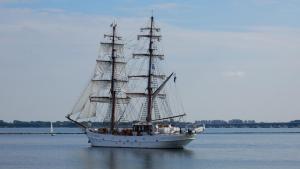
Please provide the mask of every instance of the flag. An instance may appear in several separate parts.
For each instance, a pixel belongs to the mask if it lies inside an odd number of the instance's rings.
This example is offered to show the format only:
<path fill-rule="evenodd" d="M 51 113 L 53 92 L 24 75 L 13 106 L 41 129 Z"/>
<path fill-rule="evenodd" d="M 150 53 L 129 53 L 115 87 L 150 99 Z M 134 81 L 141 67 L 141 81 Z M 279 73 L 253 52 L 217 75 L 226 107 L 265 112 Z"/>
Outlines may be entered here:
<path fill-rule="evenodd" d="M 174 83 L 176 83 L 176 80 L 177 78 L 175 73 L 174 78 Z"/>

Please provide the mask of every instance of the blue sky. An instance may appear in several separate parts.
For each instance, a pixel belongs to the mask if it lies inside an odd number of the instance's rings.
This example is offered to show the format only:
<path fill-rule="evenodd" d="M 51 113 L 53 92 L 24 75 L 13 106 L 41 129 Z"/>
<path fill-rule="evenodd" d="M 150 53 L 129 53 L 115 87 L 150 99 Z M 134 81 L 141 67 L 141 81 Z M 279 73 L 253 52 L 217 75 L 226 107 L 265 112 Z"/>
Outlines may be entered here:
<path fill-rule="evenodd" d="M 72 0 L 51 0 L 47 1 L 39 0 L 4 0 L 1 4 L 1 8 L 27 8 L 35 10 L 50 9 L 58 9 L 70 13 L 68 12 L 80 13 L 88 15 L 104 15 L 119 17 L 144 17 L 150 15 L 152 10 L 162 20 L 170 23 L 190 28 L 219 29 L 240 29 L 244 27 L 259 25 L 290 27 L 299 27 L 300 22 L 296 22 L 300 13 L 299 8 L 300 2 L 296 0 L 289 0 L 285 1 L 279 0 L 249 0 L 245 1 L 235 0 L 227 0 L 223 1 L 215 0 L 198 0 L 176 1 L 149 1 L 129 0 L 119 1 L 113 0 L 108 2 L 93 0 L 86 1 Z"/>
<path fill-rule="evenodd" d="M 0 111 L 1 119 L 8 120 L 18 119 L 23 120 L 64 120 L 64 115 L 69 112 L 85 84 L 93 68 L 97 54 L 97 45 L 108 29 L 108 25 L 114 20 L 118 22 L 124 36 L 135 38 L 139 28 L 144 25 L 153 9 L 158 25 L 162 27 L 164 50 L 167 57 L 167 72 L 176 71 L 185 109 L 189 115 L 188 120 L 199 119 L 253 119 L 259 121 L 286 121 L 300 118 L 300 106 L 297 101 L 300 97 L 300 80 L 299 76 L 300 70 L 300 27 L 299 17 L 300 13 L 300 0 L 226 0 L 222 1 L 214 0 L 176 1 L 100 1 L 94 0 L 86 1 L 64 0 L 0 0 L 0 77 Z"/>

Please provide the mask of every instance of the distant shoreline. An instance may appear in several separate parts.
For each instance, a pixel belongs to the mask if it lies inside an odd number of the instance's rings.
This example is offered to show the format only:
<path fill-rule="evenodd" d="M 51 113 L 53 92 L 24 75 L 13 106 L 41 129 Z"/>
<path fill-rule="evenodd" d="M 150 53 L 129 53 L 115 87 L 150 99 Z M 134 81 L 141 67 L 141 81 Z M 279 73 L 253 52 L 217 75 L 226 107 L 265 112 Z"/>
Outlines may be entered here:
<path fill-rule="evenodd" d="M 291 128 L 288 129 L 290 130 L 276 130 L 276 128 L 274 128 L 273 127 L 271 131 L 269 127 L 268 130 L 261 130 L 264 128 L 252 128 L 252 130 L 247 130 L 250 128 L 243 128 L 246 130 L 235 130 L 240 128 L 225 128 L 229 130 L 224 130 L 224 128 L 217 128 L 220 130 L 204 130 L 206 131 L 200 134 L 211 135 L 228 135 L 251 134 L 300 134 L 299 128 L 296 129 L 298 130 L 291 130 Z M 81 135 L 86 133 L 83 131 L 79 132 L 73 131 L 59 131 L 59 128 L 55 128 L 58 130 L 56 132 L 52 133 L 51 133 L 47 131 L 41 131 L 37 132 L 37 131 L 33 129 L 37 129 L 38 128 L 30 128 L 32 129 L 34 130 L 29 130 L 13 131 L 5 131 L 0 130 L 0 135 L 53 135 L 51 134 L 60 135 Z"/>
<path fill-rule="evenodd" d="M 258 123 L 253 120 L 248 120 L 244 121 L 237 119 L 227 121 L 221 120 L 207 120 L 195 121 L 194 123 L 188 122 L 174 122 L 176 121 L 171 122 L 173 125 L 181 127 L 190 126 L 201 126 L 205 125 L 206 128 L 300 128 L 300 120 L 296 120 L 288 122 L 260 122 Z M 50 121 L 29 121 L 31 122 L 14 120 L 13 122 L 6 122 L 2 120 L 0 120 L 0 128 L 49 128 L 50 126 Z M 78 127 L 77 125 L 69 121 L 55 121 L 57 122 L 52 122 L 54 127 L 62 127 L 73 128 Z M 95 123 L 87 122 L 85 122 L 93 125 L 91 126 L 98 127 L 102 127 L 108 125 L 98 122 Z M 127 123 L 120 123 L 121 128 L 122 127 L 129 127 L 133 124 L 129 122 Z"/>

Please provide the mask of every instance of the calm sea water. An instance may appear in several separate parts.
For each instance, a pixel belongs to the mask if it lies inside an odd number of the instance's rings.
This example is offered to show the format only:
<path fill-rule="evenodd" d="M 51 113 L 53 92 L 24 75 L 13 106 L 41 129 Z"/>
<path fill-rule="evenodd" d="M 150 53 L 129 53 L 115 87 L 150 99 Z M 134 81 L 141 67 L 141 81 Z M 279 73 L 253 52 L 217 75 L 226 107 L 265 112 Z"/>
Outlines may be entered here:
<path fill-rule="evenodd" d="M 0 134 L 0 169 L 143 169 L 141 168 L 150 169 L 300 169 L 300 133 L 288 133 L 291 132 L 300 132 L 300 129 L 207 129 L 206 134 L 199 135 L 198 139 L 193 142 L 183 150 L 162 150 L 140 149 L 114 148 L 100 148 L 90 147 L 85 136 L 86 135 L 58 135 L 54 136 L 34 134 L 28 135 L 12 135 Z M 7 132 L 46 132 L 50 129 L 0 129 L 0 133 Z M 62 128 L 55 130 L 59 132 L 78 132 L 78 129 L 72 129 Z"/>

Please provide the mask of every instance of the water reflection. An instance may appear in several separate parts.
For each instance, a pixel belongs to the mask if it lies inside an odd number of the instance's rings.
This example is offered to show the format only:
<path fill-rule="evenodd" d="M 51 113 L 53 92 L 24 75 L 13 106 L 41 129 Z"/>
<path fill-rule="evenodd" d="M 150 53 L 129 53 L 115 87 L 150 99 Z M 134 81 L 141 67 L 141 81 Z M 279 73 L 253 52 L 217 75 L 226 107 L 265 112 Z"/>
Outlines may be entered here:
<path fill-rule="evenodd" d="M 90 147 L 82 150 L 81 157 L 80 159 L 83 160 L 84 166 L 88 169 L 101 169 L 105 168 L 112 169 L 128 169 L 141 168 L 148 169 L 167 168 L 171 168 L 175 165 L 179 166 L 175 163 L 181 163 L 185 159 L 189 159 L 193 156 L 193 152 L 191 150 L 183 149 L 176 150 L 170 149 L 165 150 L 161 149 L 142 149 L 120 148 L 104 148 Z"/>

